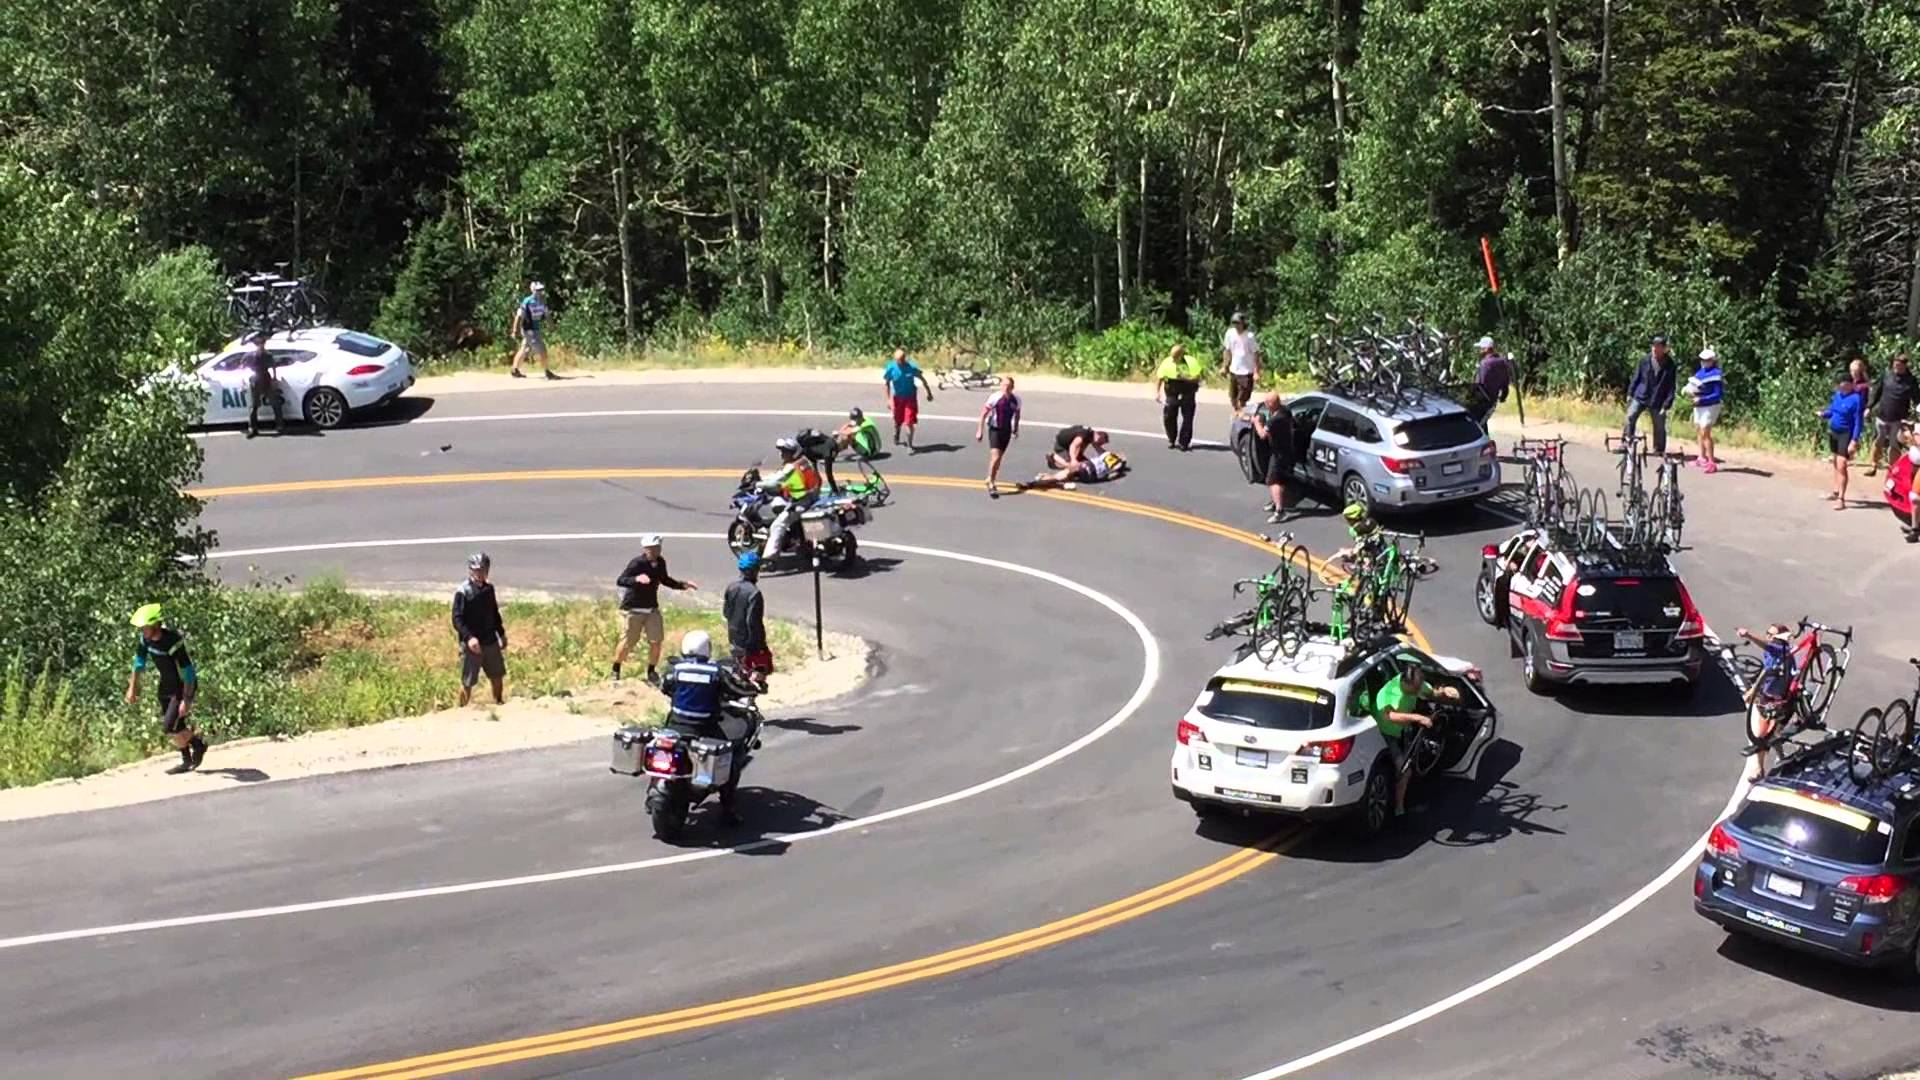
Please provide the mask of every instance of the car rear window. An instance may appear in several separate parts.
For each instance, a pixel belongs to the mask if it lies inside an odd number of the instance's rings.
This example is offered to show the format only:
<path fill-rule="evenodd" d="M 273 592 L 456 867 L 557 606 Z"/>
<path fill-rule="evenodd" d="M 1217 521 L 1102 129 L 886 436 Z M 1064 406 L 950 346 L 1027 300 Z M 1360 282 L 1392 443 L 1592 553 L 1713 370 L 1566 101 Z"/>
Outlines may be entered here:
<path fill-rule="evenodd" d="M 1754 789 L 1745 805 L 1732 820 L 1739 829 L 1815 857 L 1842 863 L 1876 866 L 1884 861 L 1889 850 L 1890 825 L 1848 807 L 1822 804 L 1791 791 L 1764 786 Z"/>
<path fill-rule="evenodd" d="M 364 357 L 379 357 L 391 347 L 389 343 L 369 335 L 351 331 L 347 331 L 335 336 L 334 345 L 345 352 Z"/>
<path fill-rule="evenodd" d="M 1683 617 L 1684 612 L 1677 579 L 1669 577 L 1623 578 L 1596 577 L 1581 580 L 1576 590 L 1576 618 L 1604 618 L 1625 619 L 1637 625 L 1677 624 Z"/>
<path fill-rule="evenodd" d="M 1464 413 L 1454 413 L 1408 421 L 1398 426 L 1394 432 L 1394 444 L 1409 450 L 1425 451 L 1446 449 L 1469 445 L 1485 437 L 1483 430 Z"/>
<path fill-rule="evenodd" d="M 1277 730 L 1302 731 L 1329 726 L 1333 720 L 1333 697 L 1326 692 L 1302 687 L 1240 680 L 1216 679 L 1209 684 L 1197 703 L 1197 710 L 1209 719 Z"/>

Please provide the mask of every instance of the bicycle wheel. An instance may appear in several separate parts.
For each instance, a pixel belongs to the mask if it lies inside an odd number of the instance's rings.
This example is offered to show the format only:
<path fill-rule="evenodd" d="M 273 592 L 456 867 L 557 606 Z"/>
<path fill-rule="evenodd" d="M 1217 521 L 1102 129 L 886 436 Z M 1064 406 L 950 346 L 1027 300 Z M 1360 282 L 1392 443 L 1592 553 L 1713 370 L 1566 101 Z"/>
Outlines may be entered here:
<path fill-rule="evenodd" d="M 1671 549 L 1677 549 L 1681 547 L 1684 526 L 1683 498 L 1676 484 L 1671 490 L 1668 507 L 1668 516 L 1665 525 L 1665 541 Z"/>
<path fill-rule="evenodd" d="M 1607 496 L 1596 488 L 1593 492 L 1593 501 L 1590 507 L 1590 517 L 1585 523 L 1587 543 L 1600 547 L 1606 543 L 1609 533 L 1609 512 Z"/>
<path fill-rule="evenodd" d="M 1525 488 L 1526 521 L 1529 526 L 1538 527 L 1550 520 L 1551 510 L 1549 503 L 1551 496 L 1550 490 L 1543 481 L 1540 469 L 1537 464 L 1528 470 Z"/>
<path fill-rule="evenodd" d="M 1821 644 L 1810 658 L 1797 700 L 1797 707 L 1803 720 L 1809 725 L 1816 725 L 1822 720 L 1832 701 L 1840 680 L 1844 675 L 1837 653 L 1831 645 Z"/>
<path fill-rule="evenodd" d="M 1897 747 L 1904 753 L 1920 752 L 1920 745 L 1916 745 L 1916 734 L 1914 728 L 1914 713 L 1910 702 L 1903 700 L 1895 700 L 1884 709 L 1887 720 L 1887 730 L 1896 741 Z"/>
<path fill-rule="evenodd" d="M 1900 744 L 1891 734 L 1886 712 L 1880 708 L 1868 708 L 1858 719 L 1852 733 L 1855 766 L 1863 760 L 1869 767 L 1871 776 L 1883 774 L 1897 764 L 1900 754 Z M 1859 769 L 1853 768 L 1856 778 L 1865 779 L 1858 775 Z"/>
<path fill-rule="evenodd" d="M 1296 544 L 1284 554 L 1283 567 L 1288 581 L 1299 581 L 1303 602 L 1310 602 L 1314 592 L 1314 585 L 1317 579 L 1310 554 L 1303 545 Z"/>

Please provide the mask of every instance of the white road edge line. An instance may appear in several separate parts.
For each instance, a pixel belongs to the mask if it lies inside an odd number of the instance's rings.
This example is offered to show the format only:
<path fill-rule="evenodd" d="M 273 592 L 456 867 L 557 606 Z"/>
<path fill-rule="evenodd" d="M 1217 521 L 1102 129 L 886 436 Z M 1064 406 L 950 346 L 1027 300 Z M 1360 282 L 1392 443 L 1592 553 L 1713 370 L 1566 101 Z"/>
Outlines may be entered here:
<path fill-rule="evenodd" d="M 1247 1076 L 1242 1080 L 1268 1080 L 1293 1075 L 1418 1025 L 1519 978 L 1568 951 L 1616 923 L 1697 864 L 1708 834 L 1703 833 L 1683 854 L 1654 879 L 1584 925 L 1538 951 L 1481 980 L 1405 1016 L 1357 1034 L 1331 1046 Z M 1714 817 L 1716 823 L 1734 811 L 1751 785 L 1744 773 L 1722 810 Z M 1717 637 L 1708 626 L 1706 631 L 1709 641 L 1717 642 Z"/>
<path fill-rule="evenodd" d="M 1070 579 L 1040 569 L 986 557 L 925 547 L 865 541 L 863 547 L 958 561 L 1028 576 L 1078 593 L 1118 615 L 1136 633 L 1144 652 L 1141 679 L 1130 698 L 1108 719 L 1090 731 L 1030 763 L 971 786 L 927 800 L 805 832 L 767 836 L 748 843 L 629 862 L 583 867 L 569 870 L 339 898 L 0 938 L 0 950 L 80 939 L 126 935 L 148 931 L 249 920 L 454 895 L 612 875 L 727 856 L 862 829 L 956 803 L 1025 778 L 1076 753 L 1119 727 L 1138 711 L 1158 682 L 1162 656 L 1152 633 L 1136 614 L 1105 594 Z M 234 558 L 315 551 L 484 543 L 551 542 L 634 539 L 644 534 L 636 532 L 452 536 L 263 547 L 213 553 L 209 558 Z M 721 533 L 663 533 L 662 537 L 680 539 L 717 539 Z"/>
<path fill-rule="evenodd" d="M 357 428 L 402 427 L 441 424 L 675 416 L 741 417 L 746 416 L 781 417 L 823 417 L 844 418 L 845 413 L 814 410 L 744 409 L 621 409 L 488 414 L 465 416 L 424 417 L 406 421 L 374 421 L 350 426 Z M 978 422 L 980 417 L 922 413 L 918 419 L 970 424 Z M 1164 433 L 1114 428 L 1100 428 L 1114 435 L 1164 440 Z M 238 436 L 242 432 L 235 430 L 190 433 L 190 438 L 201 439 Z M 1071 426 L 1064 423 L 1022 419 L 1020 426 L 1053 429 Z M 1193 445 L 1226 448 L 1226 442 L 1195 438 Z"/>

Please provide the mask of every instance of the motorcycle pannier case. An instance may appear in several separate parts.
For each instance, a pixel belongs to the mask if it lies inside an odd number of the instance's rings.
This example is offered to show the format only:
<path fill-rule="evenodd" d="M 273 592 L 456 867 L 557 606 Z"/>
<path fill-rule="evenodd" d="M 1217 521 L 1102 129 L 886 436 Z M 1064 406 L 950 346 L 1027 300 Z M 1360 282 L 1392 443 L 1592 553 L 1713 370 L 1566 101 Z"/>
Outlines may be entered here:
<path fill-rule="evenodd" d="M 725 786 L 731 778 L 733 765 L 732 745 L 726 741 L 707 739 L 695 739 L 691 745 L 694 773 L 693 782 L 697 788 L 717 789 Z"/>
<path fill-rule="evenodd" d="M 838 538 L 843 531 L 838 514 L 831 508 L 820 508 L 804 511 L 801 516 L 801 522 L 804 535 L 810 541 L 817 544 Z"/>
<path fill-rule="evenodd" d="M 610 771 L 627 775 L 641 775 L 644 771 L 644 752 L 648 733 L 646 729 L 637 727 L 625 727 L 615 732 L 612 737 Z"/>

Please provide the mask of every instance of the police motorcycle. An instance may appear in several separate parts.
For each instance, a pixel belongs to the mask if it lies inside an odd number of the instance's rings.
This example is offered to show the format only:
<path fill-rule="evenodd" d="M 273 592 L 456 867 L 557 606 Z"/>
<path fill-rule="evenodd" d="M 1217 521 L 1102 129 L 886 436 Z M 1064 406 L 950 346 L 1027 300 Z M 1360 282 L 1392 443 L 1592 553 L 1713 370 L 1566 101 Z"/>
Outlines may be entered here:
<path fill-rule="evenodd" d="M 704 631 L 690 631 L 683 640 L 682 655 L 674 658 L 660 687 L 672 702 L 660 728 L 624 727 L 613 736 L 611 772 L 647 778 L 646 808 L 656 837 L 671 844 L 682 835 L 693 810 L 710 795 L 717 795 L 730 824 L 738 822 L 734 805 L 739 779 L 760 745 L 759 736 L 764 720 L 754 700 L 762 689 L 735 668 L 711 661 L 711 641 Z"/>
<path fill-rule="evenodd" d="M 735 515 L 727 530 L 727 542 L 736 557 L 748 551 L 759 552 L 766 561 L 792 556 L 807 562 L 817 553 L 822 560 L 848 570 L 859 564 L 858 542 L 853 529 L 871 520 L 865 502 L 856 494 L 824 489 L 785 533 L 778 551 L 766 550 L 773 521 L 788 503 L 776 479 L 763 478 L 757 462 L 743 473 L 730 502 Z"/>

